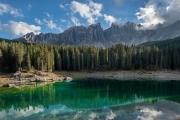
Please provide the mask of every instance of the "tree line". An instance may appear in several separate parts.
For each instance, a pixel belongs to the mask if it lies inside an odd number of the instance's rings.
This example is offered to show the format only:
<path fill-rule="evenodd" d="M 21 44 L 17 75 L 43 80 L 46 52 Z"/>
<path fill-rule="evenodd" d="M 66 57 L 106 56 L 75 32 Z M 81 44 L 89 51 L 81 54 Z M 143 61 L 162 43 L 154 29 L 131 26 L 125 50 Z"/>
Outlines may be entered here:
<path fill-rule="evenodd" d="M 12 42 L 4 40 L 0 40 L 0 72 L 14 72 L 20 70 L 24 70 L 28 71 L 33 70 L 52 71 L 71 70 L 75 71 L 86 70 L 99 70 L 97 71 L 106 70 L 137 70 L 141 69 L 148 70 L 173 69 L 180 69 L 180 45 L 176 44 L 170 44 L 166 46 L 159 48 L 156 46 L 144 46 L 138 48 L 134 45 L 129 46 L 121 44 L 118 44 L 108 48 L 99 48 L 92 46 L 61 46 L 55 45 L 33 44 L 27 44 L 19 42 Z"/>

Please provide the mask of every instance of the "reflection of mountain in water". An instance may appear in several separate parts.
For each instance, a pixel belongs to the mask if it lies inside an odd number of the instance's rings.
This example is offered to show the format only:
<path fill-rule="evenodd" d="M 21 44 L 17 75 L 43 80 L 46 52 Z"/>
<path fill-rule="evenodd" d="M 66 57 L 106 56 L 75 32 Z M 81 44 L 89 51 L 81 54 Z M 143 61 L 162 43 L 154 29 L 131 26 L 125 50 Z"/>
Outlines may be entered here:
<path fill-rule="evenodd" d="M 171 101 L 172 100 L 178 102 L 180 100 L 176 98 L 180 95 L 180 81 L 141 81 L 131 81 L 99 80 L 83 80 L 79 81 L 75 81 L 67 83 L 66 82 L 62 83 L 49 84 L 41 87 L 14 89 L 16 88 L 0 88 L 0 111 L 4 110 L 9 111 L 13 104 L 14 110 L 27 109 L 30 105 L 34 108 L 40 106 L 47 108 L 51 105 L 61 104 L 73 109 L 96 109 L 101 108 L 105 106 L 118 106 L 146 101 L 150 101 L 155 102 L 160 98 L 164 98 Z"/>

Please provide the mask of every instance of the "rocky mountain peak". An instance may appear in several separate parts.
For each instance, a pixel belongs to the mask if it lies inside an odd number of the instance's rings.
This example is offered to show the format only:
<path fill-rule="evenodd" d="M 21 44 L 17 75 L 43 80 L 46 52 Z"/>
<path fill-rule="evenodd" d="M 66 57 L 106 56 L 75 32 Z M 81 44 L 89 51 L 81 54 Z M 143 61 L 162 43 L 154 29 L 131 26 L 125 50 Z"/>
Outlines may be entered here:
<path fill-rule="evenodd" d="M 114 28 L 115 27 L 122 27 L 122 25 L 121 24 L 113 23 L 112 23 L 110 27 Z"/>
<path fill-rule="evenodd" d="M 129 21 L 125 23 L 124 26 L 124 27 L 134 29 L 137 27 L 136 23 L 132 22 L 129 22 Z"/>
<path fill-rule="evenodd" d="M 32 32 L 30 33 L 28 33 L 21 38 L 23 39 L 24 37 L 25 40 L 31 43 L 34 39 L 36 35 Z"/>
<path fill-rule="evenodd" d="M 156 40 L 163 40 L 180 36 L 180 20 L 175 23 L 167 26 L 163 26 L 162 24 L 158 27 L 154 29 L 141 29 L 143 26 L 139 24 L 139 25 L 133 22 L 126 22 L 123 26 L 122 24 L 112 23 L 109 29 L 103 30 L 100 23 L 94 24 L 87 26 L 82 26 L 84 25 L 78 26 L 74 26 L 66 30 L 62 33 L 58 34 L 51 33 L 47 33 L 45 34 L 41 33 L 38 35 L 33 34 L 35 33 L 29 33 L 20 38 L 14 40 L 25 42 L 32 43 L 58 44 L 61 45 L 92 45 L 104 47 L 110 46 L 119 43 L 123 43 L 129 45 L 134 44 L 138 44 L 149 41 Z"/>
<path fill-rule="evenodd" d="M 95 24 L 92 24 L 88 26 L 90 27 L 101 27 L 101 24 L 99 23 Z"/>

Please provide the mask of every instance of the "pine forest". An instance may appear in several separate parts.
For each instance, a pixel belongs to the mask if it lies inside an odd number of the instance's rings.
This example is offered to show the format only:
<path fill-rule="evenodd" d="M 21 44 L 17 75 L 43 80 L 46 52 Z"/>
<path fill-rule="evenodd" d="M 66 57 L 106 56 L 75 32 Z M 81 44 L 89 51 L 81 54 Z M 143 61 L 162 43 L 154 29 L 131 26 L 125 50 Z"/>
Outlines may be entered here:
<path fill-rule="evenodd" d="M 134 45 L 128 46 L 122 44 L 118 44 L 108 48 L 99 48 L 92 46 L 61 46 L 55 45 L 33 44 L 27 44 L 19 42 L 15 42 L 1 39 L 0 46 L 0 72 L 14 72 L 19 70 L 22 71 L 38 70 L 45 71 L 59 71 L 63 70 L 70 71 L 78 71 L 85 70 L 92 71 L 115 70 L 138 70 L 142 69 L 147 70 L 176 69 L 180 68 L 180 44 L 168 44 L 163 46 L 149 45 L 140 46 L 138 47 Z"/>

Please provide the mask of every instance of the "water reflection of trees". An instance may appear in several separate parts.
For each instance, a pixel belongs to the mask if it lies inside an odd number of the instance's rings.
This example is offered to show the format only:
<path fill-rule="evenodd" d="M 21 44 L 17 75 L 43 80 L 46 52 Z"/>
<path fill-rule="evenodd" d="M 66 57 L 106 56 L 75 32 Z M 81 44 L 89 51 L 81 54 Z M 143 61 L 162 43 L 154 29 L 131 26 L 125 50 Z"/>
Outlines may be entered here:
<path fill-rule="evenodd" d="M 30 106 L 36 107 L 41 106 L 48 108 L 50 105 L 61 104 L 65 105 L 70 108 L 83 108 L 85 109 L 90 108 L 94 109 L 99 108 L 105 106 L 122 105 L 145 101 L 148 102 L 150 101 L 154 103 L 159 99 L 163 98 L 172 101 L 180 102 L 179 99 L 177 99 L 180 94 L 180 81 L 127 81 L 105 80 L 84 80 L 80 81 L 75 81 L 68 83 L 61 83 L 49 84 L 44 86 L 38 87 L 34 87 L 17 89 L 13 88 L 9 89 L 5 88 L 0 88 L 0 111 L 4 110 L 9 111 L 13 104 L 15 110 L 26 109 Z"/>
<path fill-rule="evenodd" d="M 29 106 L 33 106 L 34 107 L 44 105 L 42 106 L 47 107 L 51 104 L 54 104 L 54 96 L 55 96 L 53 92 L 56 92 L 54 91 L 53 90 L 53 84 L 49 84 L 44 86 L 39 87 L 35 86 L 36 87 L 23 88 L 18 89 L 14 88 L 0 88 L 1 89 L 0 94 L 0 110 L 6 109 L 5 110 L 7 111 L 13 106 L 15 110 L 19 110 L 26 108 L 28 109 Z"/>

